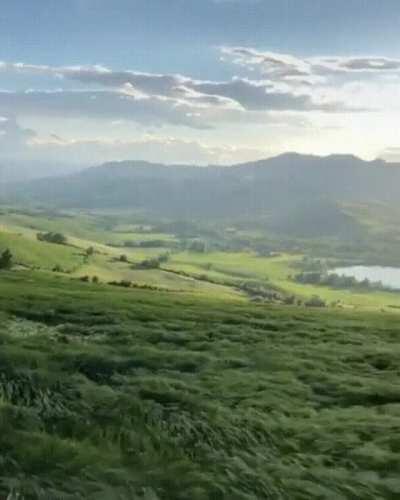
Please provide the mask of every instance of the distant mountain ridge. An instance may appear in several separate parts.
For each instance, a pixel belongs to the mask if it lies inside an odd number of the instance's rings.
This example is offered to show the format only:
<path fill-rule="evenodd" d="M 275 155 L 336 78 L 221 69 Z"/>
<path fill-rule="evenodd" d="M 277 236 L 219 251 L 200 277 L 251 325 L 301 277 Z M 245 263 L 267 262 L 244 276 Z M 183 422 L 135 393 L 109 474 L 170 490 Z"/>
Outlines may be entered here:
<path fill-rule="evenodd" d="M 113 162 L 90 168 L 67 177 L 42 179 L 15 185 L 9 193 L 18 199 L 66 208 L 112 209 L 121 208 L 137 209 L 158 216 L 169 216 L 177 218 L 216 217 L 269 217 L 272 226 L 281 227 L 284 219 L 294 230 L 296 226 L 295 220 L 303 214 L 306 219 L 318 213 L 321 229 L 325 226 L 323 214 L 329 214 L 328 228 L 335 217 L 343 225 L 347 219 L 340 206 L 345 203 L 381 203 L 400 207 L 400 164 L 389 164 L 381 160 L 368 162 L 351 155 L 333 155 L 325 157 L 287 153 L 273 158 L 226 167 L 216 166 L 202 167 L 178 165 L 165 165 L 136 161 Z"/>

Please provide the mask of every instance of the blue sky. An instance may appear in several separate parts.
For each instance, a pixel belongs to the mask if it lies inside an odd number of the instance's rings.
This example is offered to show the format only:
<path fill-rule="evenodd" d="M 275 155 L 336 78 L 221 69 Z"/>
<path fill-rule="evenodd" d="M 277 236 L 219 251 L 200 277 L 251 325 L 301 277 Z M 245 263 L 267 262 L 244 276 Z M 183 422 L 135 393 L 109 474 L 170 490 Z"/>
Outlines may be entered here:
<path fill-rule="evenodd" d="M 268 156 L 289 150 L 318 154 L 353 153 L 368 158 L 380 155 L 396 158 L 400 142 L 395 122 L 400 108 L 399 84 L 400 80 L 400 2 L 395 0 L 177 0 L 3 0 L 0 12 L 0 145 L 6 158 L 56 158 L 65 153 L 75 162 L 127 157 L 200 163 L 227 163 Z"/>

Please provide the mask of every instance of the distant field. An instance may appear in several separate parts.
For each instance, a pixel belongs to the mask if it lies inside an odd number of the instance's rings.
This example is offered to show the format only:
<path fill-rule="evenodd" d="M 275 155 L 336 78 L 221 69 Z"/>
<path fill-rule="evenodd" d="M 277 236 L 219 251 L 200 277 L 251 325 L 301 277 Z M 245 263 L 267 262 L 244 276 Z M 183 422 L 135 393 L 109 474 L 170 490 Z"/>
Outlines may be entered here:
<path fill-rule="evenodd" d="M 305 299 L 317 295 L 329 303 L 341 301 L 344 306 L 366 309 L 386 308 L 392 306 L 400 307 L 400 293 L 382 292 L 373 291 L 363 292 L 339 289 L 333 289 L 326 287 L 300 284 L 293 281 L 292 276 L 298 272 L 292 265 L 302 259 L 303 255 L 295 255 L 283 254 L 277 257 L 260 257 L 250 253 L 231 253 L 223 252 L 200 254 L 189 252 L 173 255 L 173 266 L 188 272 L 201 273 L 217 278 L 225 276 L 231 279 L 258 279 L 270 283 L 287 292 Z M 207 268 L 211 262 L 211 269 Z"/>

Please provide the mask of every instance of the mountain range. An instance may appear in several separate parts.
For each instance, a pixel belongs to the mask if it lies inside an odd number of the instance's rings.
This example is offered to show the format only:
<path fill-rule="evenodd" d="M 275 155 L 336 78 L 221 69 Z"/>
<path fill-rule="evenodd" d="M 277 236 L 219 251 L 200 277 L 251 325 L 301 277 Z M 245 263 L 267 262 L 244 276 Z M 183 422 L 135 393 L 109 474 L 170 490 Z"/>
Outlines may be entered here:
<path fill-rule="evenodd" d="M 382 160 L 366 161 L 351 155 L 333 155 L 325 157 L 288 153 L 269 159 L 226 167 L 212 166 L 204 167 L 156 164 L 139 161 L 111 162 L 58 178 L 46 178 L 8 185 L 1 194 L 4 201 L 19 200 L 65 208 L 100 209 L 132 209 L 156 216 L 184 219 L 191 218 L 253 218 L 267 220 L 270 226 L 281 231 L 296 232 L 297 228 L 308 226 L 308 233 L 332 233 L 354 231 L 353 221 L 343 207 L 350 204 L 384 205 L 388 207 L 400 207 L 400 164 L 387 163 Z"/>

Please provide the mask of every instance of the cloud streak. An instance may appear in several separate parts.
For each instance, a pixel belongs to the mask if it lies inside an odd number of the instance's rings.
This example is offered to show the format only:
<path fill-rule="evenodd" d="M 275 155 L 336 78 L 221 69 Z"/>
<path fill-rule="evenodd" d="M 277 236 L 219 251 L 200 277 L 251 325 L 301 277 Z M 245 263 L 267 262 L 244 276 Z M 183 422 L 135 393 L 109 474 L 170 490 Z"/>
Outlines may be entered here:
<path fill-rule="evenodd" d="M 54 78 L 58 85 L 66 80 L 79 83 L 83 88 L 76 90 L 39 91 L 0 93 L 0 112 L 14 112 L 20 115 L 27 114 L 73 116 L 80 115 L 91 118 L 124 119 L 140 123 L 157 125 L 168 124 L 186 126 L 194 128 L 209 128 L 216 122 L 241 121 L 245 115 L 249 121 L 260 121 L 260 113 L 267 122 L 270 112 L 281 112 L 285 111 L 302 112 L 316 111 L 325 112 L 334 112 L 345 111 L 349 109 L 345 104 L 327 99 L 317 99 L 310 93 L 280 86 L 271 80 L 252 80 L 248 78 L 235 78 L 225 81 L 196 80 L 182 75 L 157 74 L 128 71 L 113 71 L 102 66 L 86 66 L 62 67 L 2 62 L 0 66 L 0 71 L 25 75 L 32 75 Z M 275 74 L 280 74 L 282 78 L 300 74 L 292 61 L 290 70 L 275 62 Z"/>
<path fill-rule="evenodd" d="M 236 64 L 249 69 L 258 71 L 265 77 L 273 81 L 280 81 L 291 82 L 302 81 L 316 84 L 325 82 L 327 76 L 336 74 L 340 75 L 373 74 L 396 73 L 400 74 L 400 59 L 373 56 L 355 57 L 343 57 L 337 56 L 300 58 L 292 55 L 259 50 L 252 48 L 236 46 L 238 47 L 221 47 L 222 57 Z"/>

